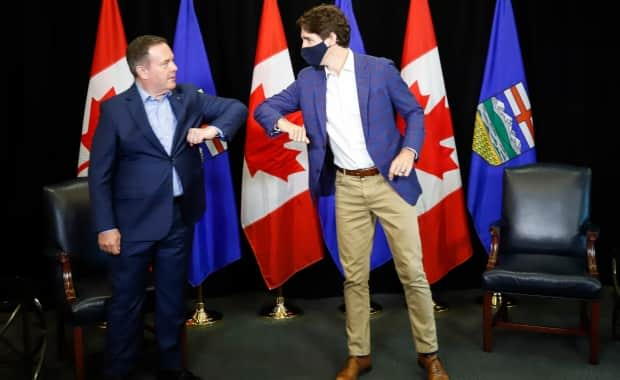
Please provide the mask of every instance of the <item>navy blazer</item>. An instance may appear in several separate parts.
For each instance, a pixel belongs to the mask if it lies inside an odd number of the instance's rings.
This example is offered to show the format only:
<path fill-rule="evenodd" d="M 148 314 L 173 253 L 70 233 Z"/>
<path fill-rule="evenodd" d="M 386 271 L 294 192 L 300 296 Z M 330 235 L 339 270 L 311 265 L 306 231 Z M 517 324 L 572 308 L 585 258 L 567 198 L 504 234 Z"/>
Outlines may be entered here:
<path fill-rule="evenodd" d="M 204 123 L 217 126 L 227 139 L 231 138 L 247 117 L 247 107 L 237 100 L 211 96 L 203 93 L 192 85 L 179 85 L 173 90 L 169 100 L 177 122 L 171 153 L 167 153 L 150 126 L 142 100 L 135 84 L 126 91 L 102 103 L 99 123 L 93 139 L 89 170 L 89 186 L 96 232 L 118 228 L 126 241 L 150 241 L 162 239 L 169 230 L 173 219 L 173 167 L 177 170 L 185 194 L 181 204 L 184 220 L 188 225 L 198 220 L 204 214 L 205 204 L 203 170 L 198 145 L 191 147 L 186 140 L 188 129 L 198 127 Z"/>
<path fill-rule="evenodd" d="M 424 137 L 423 110 L 409 90 L 392 61 L 387 59 L 354 53 L 354 62 L 359 105 L 364 135 L 368 153 L 383 176 L 387 179 L 390 165 L 393 160 L 403 147 L 411 147 L 420 154 Z M 254 117 L 271 136 L 278 119 L 287 114 L 302 109 L 305 127 L 310 141 L 308 147 L 309 171 L 309 188 L 315 199 L 320 195 L 334 194 L 334 184 L 335 168 L 329 147 L 326 129 L 326 74 L 323 67 L 307 67 L 300 72 L 296 81 L 279 93 L 267 99 L 255 109 Z M 421 193 L 421 188 L 414 169 L 408 177 L 396 177 L 389 183 L 402 198 L 411 204 L 415 204 Z M 403 117 L 407 125 L 404 136 L 400 134 L 395 121 L 395 110 Z"/>

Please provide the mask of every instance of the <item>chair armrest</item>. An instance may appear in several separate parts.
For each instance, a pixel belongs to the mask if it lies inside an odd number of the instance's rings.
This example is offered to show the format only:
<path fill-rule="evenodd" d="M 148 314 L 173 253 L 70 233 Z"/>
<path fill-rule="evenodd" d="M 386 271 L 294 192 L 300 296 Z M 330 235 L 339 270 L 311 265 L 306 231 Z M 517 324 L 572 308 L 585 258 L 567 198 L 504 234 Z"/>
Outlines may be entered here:
<path fill-rule="evenodd" d="M 590 273 L 593 277 L 598 277 L 598 271 L 596 261 L 595 242 L 598 237 L 598 232 L 590 231 L 587 234 L 587 251 L 588 269 Z"/>
<path fill-rule="evenodd" d="M 64 296 L 67 303 L 70 305 L 76 300 L 76 294 L 74 285 L 72 272 L 71 265 L 71 259 L 69 254 L 65 252 L 59 252 L 57 255 L 57 260 L 60 266 L 64 292 Z"/>
<path fill-rule="evenodd" d="M 501 226 L 503 225 L 502 221 L 499 221 L 492 223 L 490 227 L 491 239 L 489 257 L 487 263 L 486 270 L 493 269 L 496 265 L 497 261 L 498 249 L 500 241 L 501 230 Z"/>
<path fill-rule="evenodd" d="M 586 235 L 588 270 L 591 276 L 598 277 L 599 275 L 596 262 L 595 243 L 598 237 L 599 233 L 599 227 L 587 220 L 581 227 L 582 232 Z"/>

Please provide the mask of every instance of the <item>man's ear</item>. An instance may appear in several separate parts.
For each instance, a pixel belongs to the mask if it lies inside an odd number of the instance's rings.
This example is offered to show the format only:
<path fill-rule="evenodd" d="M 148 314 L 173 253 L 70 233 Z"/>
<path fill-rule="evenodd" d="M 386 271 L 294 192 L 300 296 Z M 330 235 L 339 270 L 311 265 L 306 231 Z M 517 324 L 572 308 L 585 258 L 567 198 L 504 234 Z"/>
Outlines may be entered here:
<path fill-rule="evenodd" d="M 328 42 L 329 47 L 330 47 L 337 43 L 337 36 L 334 32 L 330 32 L 329 36 L 327 37 L 326 42 Z"/>
<path fill-rule="evenodd" d="M 145 79 L 148 78 L 148 71 L 144 65 L 136 65 L 136 72 L 141 79 Z"/>

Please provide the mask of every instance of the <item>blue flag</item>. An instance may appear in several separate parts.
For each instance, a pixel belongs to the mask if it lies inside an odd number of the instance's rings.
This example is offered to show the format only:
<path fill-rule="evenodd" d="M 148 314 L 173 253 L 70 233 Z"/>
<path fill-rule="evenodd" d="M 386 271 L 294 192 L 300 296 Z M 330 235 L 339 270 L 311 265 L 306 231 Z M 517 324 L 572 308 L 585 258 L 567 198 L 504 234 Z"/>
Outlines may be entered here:
<path fill-rule="evenodd" d="M 502 181 L 504 168 L 524 165 L 536 161 L 533 123 L 525 76 L 514 17 L 510 0 L 497 0 L 488 52 L 479 102 L 476 113 L 469 180 L 467 203 L 478 235 L 487 252 L 490 248 L 490 239 L 489 226 L 499 219 L 501 215 Z"/>
<path fill-rule="evenodd" d="M 335 196 L 320 196 L 318 206 L 324 240 L 330 254 L 340 273 L 344 274 L 338 255 L 335 209 Z M 350 0 L 336 0 L 335 5 L 341 9 L 346 17 L 351 28 L 350 35 L 350 48 L 357 53 L 365 54 L 365 50 L 359 29 L 354 14 L 351 2 Z M 383 230 L 377 221 L 370 266 L 371 270 L 376 268 L 382 265 L 391 259 L 391 255 L 387 241 Z"/>
<path fill-rule="evenodd" d="M 194 237 L 192 254 L 188 271 L 188 280 L 194 286 L 199 286 L 210 274 L 241 258 L 241 252 L 237 211 L 227 152 L 222 150 L 226 142 L 214 141 L 209 146 L 201 144 L 201 149 L 204 160 L 203 165 L 207 208 L 202 218 L 196 223 Z M 208 94 L 215 95 L 215 88 L 205 47 L 192 0 L 181 0 L 173 48 L 176 63 L 178 67 L 177 78 L 178 83 L 188 82 L 194 84 Z"/>

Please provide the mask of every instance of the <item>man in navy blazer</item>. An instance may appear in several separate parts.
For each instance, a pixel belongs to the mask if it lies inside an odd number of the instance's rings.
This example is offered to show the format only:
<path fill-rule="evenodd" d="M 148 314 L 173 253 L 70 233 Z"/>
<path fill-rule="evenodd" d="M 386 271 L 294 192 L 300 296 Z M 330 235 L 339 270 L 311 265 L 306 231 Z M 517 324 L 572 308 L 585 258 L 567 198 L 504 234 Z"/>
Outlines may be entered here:
<path fill-rule="evenodd" d="M 349 49 L 350 28 L 345 17 L 336 6 L 320 5 L 307 11 L 296 23 L 301 28 L 302 56 L 311 66 L 302 70 L 295 82 L 257 107 L 254 116 L 268 134 L 287 133 L 292 140 L 308 143 L 309 171 L 309 187 L 314 197 L 335 192 L 337 234 L 340 259 L 345 273 L 344 290 L 349 357 L 344 367 L 337 375 L 337 380 L 353 380 L 371 368 L 368 281 L 375 220 L 379 218 L 387 236 L 398 274 L 404 288 L 412 331 L 418 354 L 418 363 L 426 369 L 429 379 L 449 379 L 437 355 L 438 346 L 431 293 L 422 262 L 422 253 L 415 205 L 422 190 L 415 174 L 414 164 L 424 140 L 423 110 L 412 95 L 392 62 L 386 59 L 357 54 Z M 304 125 L 300 126 L 290 122 L 283 116 L 302 109 Z M 394 109 L 404 118 L 407 125 L 403 136 L 396 127 Z"/>
<path fill-rule="evenodd" d="M 188 259 L 193 238 L 194 224 L 203 214 L 205 207 L 203 171 L 198 143 L 218 137 L 230 140 L 247 116 L 247 109 L 240 101 L 210 96 L 191 85 L 176 85 L 176 67 L 171 49 L 164 38 L 147 35 L 134 39 L 128 46 L 126 58 L 135 81 L 133 86 L 102 104 L 99 122 L 93 141 L 89 169 L 89 188 L 100 249 L 111 255 L 110 278 L 113 294 L 107 305 L 108 316 L 105 375 L 111 379 L 125 379 L 133 367 L 142 328 L 141 312 L 147 284 L 147 273 L 151 264 L 154 272 L 156 305 L 155 328 L 160 355 L 157 380 L 200 379 L 182 367 L 180 340 L 185 320 L 185 296 Z"/>

